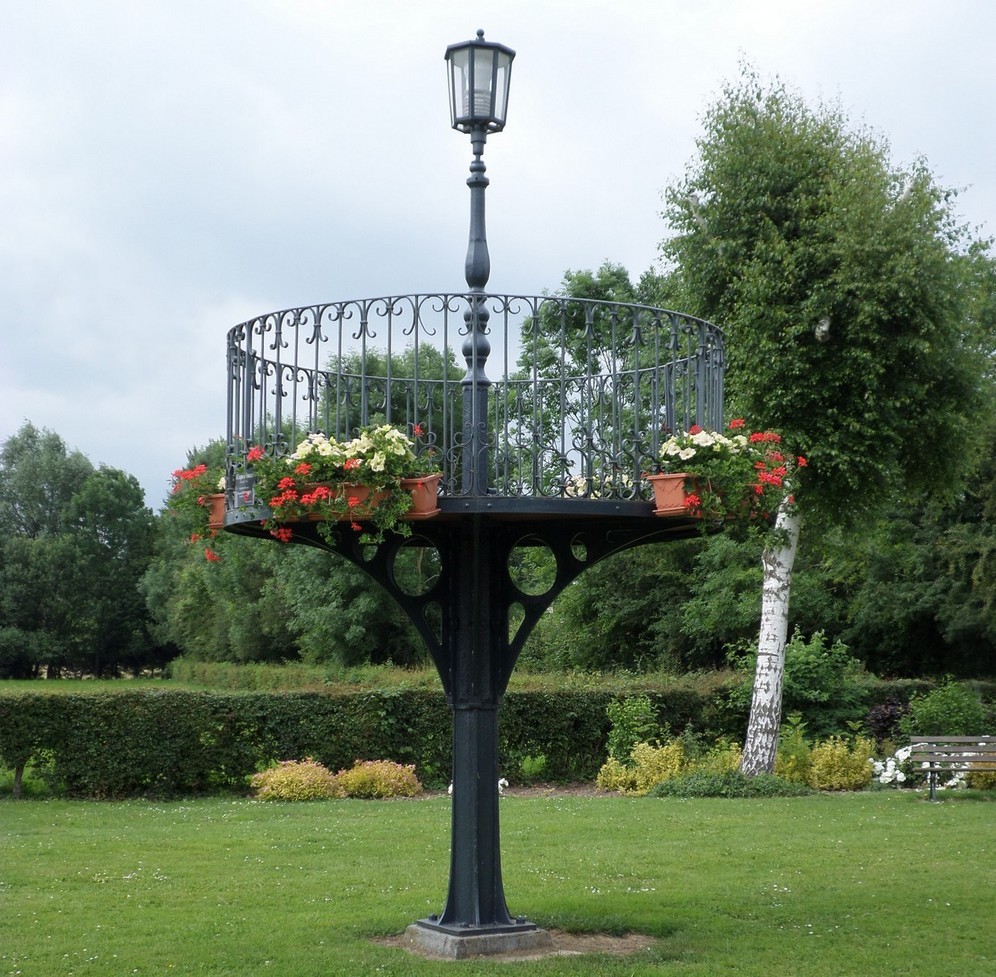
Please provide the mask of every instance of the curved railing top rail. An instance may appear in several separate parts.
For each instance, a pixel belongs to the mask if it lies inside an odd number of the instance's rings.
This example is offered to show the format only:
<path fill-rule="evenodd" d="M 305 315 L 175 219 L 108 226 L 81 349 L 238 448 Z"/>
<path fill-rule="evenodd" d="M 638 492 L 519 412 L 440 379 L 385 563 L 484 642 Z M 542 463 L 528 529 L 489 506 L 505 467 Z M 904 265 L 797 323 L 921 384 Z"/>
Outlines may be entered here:
<path fill-rule="evenodd" d="M 320 303 L 263 314 L 236 325 L 228 335 L 229 394 L 228 417 L 229 471 L 235 478 L 250 444 L 285 454 L 313 430 L 344 439 L 370 423 L 389 422 L 419 436 L 423 446 L 431 446 L 442 460 L 444 494 L 642 499 L 648 495 L 642 474 L 654 469 L 662 438 L 697 423 L 709 428 L 722 426 L 723 333 L 713 323 L 681 313 L 639 304 L 556 296 L 501 295 L 469 293 L 419 293 Z M 481 468 L 481 477 L 467 478 L 471 467 Z"/>

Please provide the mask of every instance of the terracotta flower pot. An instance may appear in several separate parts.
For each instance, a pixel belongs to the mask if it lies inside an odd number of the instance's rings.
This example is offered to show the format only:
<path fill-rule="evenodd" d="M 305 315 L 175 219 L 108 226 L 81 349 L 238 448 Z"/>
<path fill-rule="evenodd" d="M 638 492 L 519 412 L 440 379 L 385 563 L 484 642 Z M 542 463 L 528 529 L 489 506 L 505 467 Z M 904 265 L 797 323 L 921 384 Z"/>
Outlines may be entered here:
<path fill-rule="evenodd" d="M 654 515 L 662 516 L 674 516 L 687 514 L 685 484 L 687 473 L 666 473 L 645 476 L 654 489 L 655 505 Z"/>
<path fill-rule="evenodd" d="M 208 496 L 209 504 L 209 508 L 208 529 L 215 532 L 222 529 L 224 524 L 224 518 L 226 509 L 224 493 L 213 493 Z"/>
<path fill-rule="evenodd" d="M 432 517 L 439 513 L 440 509 L 438 505 L 438 488 L 442 475 L 437 473 L 413 478 L 406 478 L 401 481 L 402 489 L 412 493 L 412 505 L 406 517 L 408 519 L 423 519 Z"/>
<path fill-rule="evenodd" d="M 343 483 L 334 487 L 334 494 L 337 498 L 344 497 L 347 501 L 348 508 L 346 512 L 339 513 L 334 517 L 340 521 L 351 521 L 367 518 L 388 495 L 388 491 L 375 488 L 367 485 Z M 324 521 L 328 516 L 318 513 L 309 514 L 309 519 L 313 521 Z"/>

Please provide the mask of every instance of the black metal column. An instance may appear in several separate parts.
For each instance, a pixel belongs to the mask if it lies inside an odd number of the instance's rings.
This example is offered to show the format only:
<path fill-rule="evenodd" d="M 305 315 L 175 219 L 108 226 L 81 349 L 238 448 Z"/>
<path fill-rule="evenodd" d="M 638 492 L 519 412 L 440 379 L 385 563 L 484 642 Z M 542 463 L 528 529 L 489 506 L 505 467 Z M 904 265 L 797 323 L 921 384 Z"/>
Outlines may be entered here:
<path fill-rule="evenodd" d="M 506 905 L 502 881 L 499 822 L 498 714 L 512 667 L 507 630 L 507 554 L 494 525 L 483 515 L 469 517 L 442 557 L 453 569 L 447 574 L 441 602 L 445 608 L 439 667 L 453 716 L 453 759 L 452 830 L 449 887 L 444 909 L 438 917 L 421 920 L 419 924 L 462 935 L 536 928 L 521 918 L 513 920 Z"/>

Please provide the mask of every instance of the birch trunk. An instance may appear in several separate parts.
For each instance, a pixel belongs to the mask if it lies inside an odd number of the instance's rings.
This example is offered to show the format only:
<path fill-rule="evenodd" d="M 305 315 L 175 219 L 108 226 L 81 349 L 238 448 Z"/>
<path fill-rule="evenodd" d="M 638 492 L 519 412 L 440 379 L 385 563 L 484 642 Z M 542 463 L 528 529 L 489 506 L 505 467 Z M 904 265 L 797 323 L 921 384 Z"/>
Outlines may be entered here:
<path fill-rule="evenodd" d="M 757 661 L 749 720 L 741 765 L 742 772 L 750 776 L 774 771 L 782 704 L 782 692 L 788 624 L 788 615 L 792 573 L 798 543 L 801 521 L 797 508 L 784 501 L 776 514 L 774 540 L 764 551 L 762 602 Z"/>

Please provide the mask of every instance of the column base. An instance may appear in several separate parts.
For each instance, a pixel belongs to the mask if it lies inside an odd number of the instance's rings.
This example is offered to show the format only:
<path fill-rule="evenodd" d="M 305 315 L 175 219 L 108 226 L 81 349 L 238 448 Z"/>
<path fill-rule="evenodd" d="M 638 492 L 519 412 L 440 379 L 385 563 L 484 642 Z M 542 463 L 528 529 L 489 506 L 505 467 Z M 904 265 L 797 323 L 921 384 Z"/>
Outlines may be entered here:
<path fill-rule="evenodd" d="M 448 959 L 461 959 L 470 957 L 532 951 L 550 946 L 553 940 L 548 932 L 524 920 L 513 924 L 478 927 L 440 924 L 432 919 L 422 919 L 410 925 L 406 931 L 405 938 L 408 945 L 431 955 Z"/>

